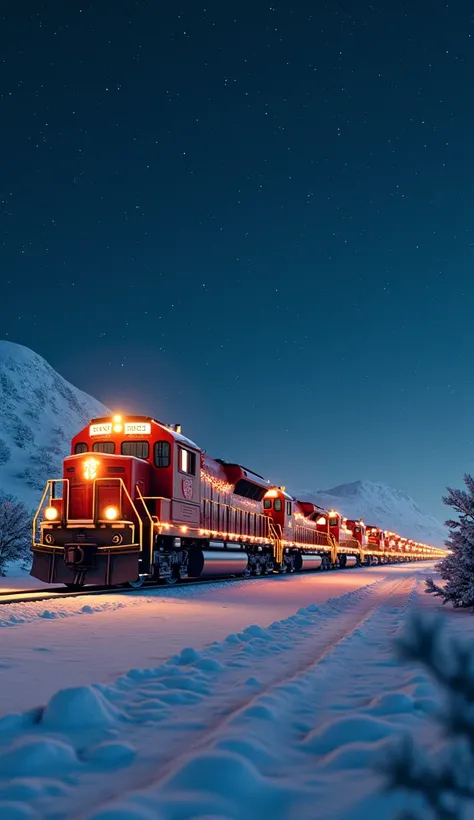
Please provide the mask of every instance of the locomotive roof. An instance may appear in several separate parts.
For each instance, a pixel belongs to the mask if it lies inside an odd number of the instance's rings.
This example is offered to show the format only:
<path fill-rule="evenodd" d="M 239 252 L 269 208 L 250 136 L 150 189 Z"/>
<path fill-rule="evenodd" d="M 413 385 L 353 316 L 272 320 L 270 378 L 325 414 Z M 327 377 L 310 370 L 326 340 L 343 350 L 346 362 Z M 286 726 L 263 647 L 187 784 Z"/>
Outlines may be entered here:
<path fill-rule="evenodd" d="M 185 444 L 197 450 L 202 450 L 199 446 L 190 439 L 178 432 L 171 426 L 152 417 L 140 415 L 129 414 L 134 421 L 144 421 L 153 423 L 165 430 L 169 434 L 178 442 Z M 103 417 L 95 418 L 91 420 L 90 424 L 103 423 L 110 422 L 111 415 Z"/>
<path fill-rule="evenodd" d="M 225 467 L 235 467 L 243 471 L 244 475 L 251 480 L 254 479 L 259 479 L 266 484 L 270 484 L 269 480 L 252 470 L 250 470 L 242 465 L 234 462 L 229 462 L 223 459 L 215 459 L 215 461 Z"/>

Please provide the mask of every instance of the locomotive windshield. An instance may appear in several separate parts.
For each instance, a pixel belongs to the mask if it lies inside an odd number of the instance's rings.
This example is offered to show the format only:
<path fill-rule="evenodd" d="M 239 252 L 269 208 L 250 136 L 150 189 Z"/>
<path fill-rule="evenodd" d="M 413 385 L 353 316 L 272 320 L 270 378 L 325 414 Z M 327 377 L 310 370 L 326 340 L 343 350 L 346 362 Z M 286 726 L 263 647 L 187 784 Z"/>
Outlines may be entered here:
<path fill-rule="evenodd" d="M 121 443 L 121 454 L 128 456 L 134 456 L 146 460 L 149 456 L 149 441 L 130 441 L 128 440 Z"/>
<path fill-rule="evenodd" d="M 115 443 L 112 441 L 104 441 L 102 442 L 98 441 L 94 441 L 92 448 L 93 452 L 97 452 L 107 454 L 115 454 Z"/>

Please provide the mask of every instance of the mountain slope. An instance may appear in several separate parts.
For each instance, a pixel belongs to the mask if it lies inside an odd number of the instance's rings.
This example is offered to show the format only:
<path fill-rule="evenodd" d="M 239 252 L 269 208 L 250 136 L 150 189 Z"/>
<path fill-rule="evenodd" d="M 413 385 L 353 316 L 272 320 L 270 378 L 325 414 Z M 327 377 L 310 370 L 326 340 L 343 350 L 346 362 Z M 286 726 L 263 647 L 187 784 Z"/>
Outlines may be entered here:
<path fill-rule="evenodd" d="M 36 505 L 47 478 L 61 476 L 61 461 L 69 451 L 71 438 L 94 417 L 109 415 L 111 411 L 95 399 L 67 382 L 40 356 L 26 347 L 6 341 L 0 341 L 0 491 L 14 494 L 29 505 Z M 326 509 L 335 508 L 348 517 L 361 517 L 366 521 L 397 532 L 407 537 L 442 546 L 447 535 L 445 528 L 433 517 L 427 514 L 406 494 L 381 483 L 360 481 L 323 491 L 295 494 L 299 498 L 313 501 Z"/>
<path fill-rule="evenodd" d="M 326 509 L 334 508 L 349 518 L 362 518 L 366 524 L 374 524 L 409 538 L 442 547 L 448 534 L 444 526 L 436 519 L 422 510 L 406 493 L 397 490 L 384 483 L 376 483 L 368 481 L 358 481 L 348 484 L 339 485 L 328 490 L 311 493 L 301 493 L 296 497 L 313 502 Z"/>
<path fill-rule="evenodd" d="M 93 417 L 107 415 L 111 412 L 104 405 L 66 381 L 40 356 L 26 347 L 6 341 L 0 341 L 0 490 L 14 494 L 30 505 L 37 503 L 47 478 L 62 476 L 61 461 L 69 451 L 71 438 Z"/>

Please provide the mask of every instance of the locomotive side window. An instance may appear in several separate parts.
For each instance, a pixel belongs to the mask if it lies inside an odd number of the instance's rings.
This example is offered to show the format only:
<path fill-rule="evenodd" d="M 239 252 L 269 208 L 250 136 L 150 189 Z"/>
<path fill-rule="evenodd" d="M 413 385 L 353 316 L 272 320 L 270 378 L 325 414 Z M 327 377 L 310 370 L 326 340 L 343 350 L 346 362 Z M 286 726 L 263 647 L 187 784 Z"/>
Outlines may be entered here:
<path fill-rule="evenodd" d="M 192 452 L 180 447 L 179 450 L 179 459 L 180 471 L 191 475 L 195 475 L 196 463 L 196 455 Z"/>
<path fill-rule="evenodd" d="M 88 451 L 88 447 L 87 443 L 83 442 L 78 442 L 80 443 L 76 443 L 75 448 L 74 450 L 75 454 L 80 454 Z"/>
<path fill-rule="evenodd" d="M 266 509 L 267 510 L 272 508 L 272 503 L 271 499 L 264 499 L 264 505 L 263 503 L 264 509 Z"/>
<path fill-rule="evenodd" d="M 275 511 L 281 511 L 282 509 L 282 501 L 280 498 L 276 498 L 274 502 L 274 507 Z"/>
<path fill-rule="evenodd" d="M 114 454 L 115 450 L 115 446 L 114 442 L 108 441 L 103 442 L 94 442 L 92 448 L 94 452 L 98 452 L 106 454 Z"/>
<path fill-rule="evenodd" d="M 292 514 L 292 506 L 291 502 L 287 501 L 286 504 L 286 514 L 289 516 L 293 515 Z"/>
<path fill-rule="evenodd" d="M 338 522 L 338 519 L 336 518 L 330 518 L 329 521 L 329 526 L 337 526 Z"/>
<path fill-rule="evenodd" d="M 124 441 L 121 445 L 121 455 L 132 456 L 143 459 L 147 459 L 149 455 L 149 445 L 148 441 Z"/>
<path fill-rule="evenodd" d="M 171 456 L 170 443 L 167 441 L 157 441 L 154 445 L 154 463 L 156 467 L 166 468 L 170 466 Z"/>
<path fill-rule="evenodd" d="M 234 493 L 243 497 L 258 501 L 262 500 L 266 492 L 266 488 L 256 485 L 245 479 L 240 479 L 236 482 Z"/>

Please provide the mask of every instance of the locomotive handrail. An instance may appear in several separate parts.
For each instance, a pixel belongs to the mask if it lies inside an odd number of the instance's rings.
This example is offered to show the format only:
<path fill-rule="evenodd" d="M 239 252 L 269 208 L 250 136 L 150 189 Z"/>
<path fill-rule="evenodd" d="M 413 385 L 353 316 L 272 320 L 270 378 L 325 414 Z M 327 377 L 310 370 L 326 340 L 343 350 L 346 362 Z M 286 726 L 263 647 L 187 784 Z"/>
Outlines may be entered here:
<path fill-rule="evenodd" d="M 32 522 L 33 546 L 41 546 L 41 540 L 37 541 L 37 533 L 38 519 L 46 499 L 47 494 L 49 489 L 49 505 L 54 499 L 52 493 L 54 484 L 59 483 L 66 485 L 66 493 L 65 498 L 62 496 L 61 500 L 67 502 L 63 506 L 61 518 L 63 524 L 68 520 L 69 502 L 69 479 L 59 478 L 57 479 L 48 479 L 45 486 L 43 493 Z"/>
<path fill-rule="evenodd" d="M 134 502 L 129 493 L 121 477 L 103 477 L 94 479 L 93 484 L 93 498 L 92 507 L 93 519 L 94 523 L 96 519 L 96 484 L 103 482 L 119 482 L 119 484 L 131 506 L 137 518 L 139 527 L 139 551 L 143 552 L 143 523 Z M 134 531 L 131 536 L 134 537 Z"/>
<path fill-rule="evenodd" d="M 233 511 L 237 513 L 242 513 L 249 516 L 254 523 L 254 535 L 252 536 L 250 532 L 246 534 L 252 537 L 271 540 L 268 533 L 269 527 L 268 523 L 270 519 L 265 514 L 254 511 L 247 511 L 235 506 L 209 498 L 202 497 L 203 509 L 205 504 L 214 505 L 227 511 Z M 257 533 L 257 522 L 263 525 L 263 533 Z M 238 533 L 244 537 L 245 537 L 246 533 Z M 227 528 L 226 532 L 229 534 Z"/>
<path fill-rule="evenodd" d="M 308 547 L 326 547 L 329 549 L 331 545 L 328 533 L 311 529 L 311 530 L 303 525 L 295 525 L 295 534 L 294 543 L 303 544 Z M 300 534 L 310 532 L 315 539 L 313 542 L 302 540 L 304 539 L 299 540 Z M 292 543 L 291 540 L 284 543 Z"/>
<path fill-rule="evenodd" d="M 153 544 L 154 534 L 153 519 L 145 503 L 145 499 L 148 498 L 143 496 L 137 483 L 136 487 L 136 491 L 150 522 L 150 568 L 153 563 Z"/>
<path fill-rule="evenodd" d="M 274 554 L 275 560 L 281 567 L 283 563 L 283 541 L 281 535 L 281 528 L 279 524 L 278 527 L 280 530 L 280 535 L 278 532 L 277 527 L 270 516 L 266 516 L 268 520 L 268 525 L 270 534 L 274 543 Z"/>

